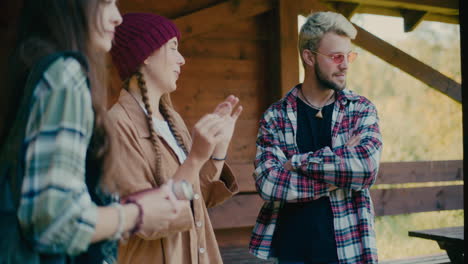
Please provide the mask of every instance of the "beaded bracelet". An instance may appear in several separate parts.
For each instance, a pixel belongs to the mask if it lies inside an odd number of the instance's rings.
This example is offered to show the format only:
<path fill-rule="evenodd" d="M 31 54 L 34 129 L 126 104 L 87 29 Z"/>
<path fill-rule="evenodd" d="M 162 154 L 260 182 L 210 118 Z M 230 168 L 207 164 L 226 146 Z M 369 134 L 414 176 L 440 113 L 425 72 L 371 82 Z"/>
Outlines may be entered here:
<path fill-rule="evenodd" d="M 118 211 L 118 226 L 116 231 L 112 237 L 112 240 L 120 240 L 122 237 L 123 231 L 125 224 L 125 219 L 122 205 L 118 203 L 113 203 L 109 206 L 116 208 Z"/>
<path fill-rule="evenodd" d="M 136 201 L 138 200 L 131 198 L 130 198 L 126 200 L 124 204 L 135 204 L 138 208 L 138 214 L 136 222 L 134 226 L 129 232 L 129 234 L 130 236 L 140 231 L 141 227 L 143 223 L 143 215 L 144 213 L 143 208 L 139 202 Z"/>
<path fill-rule="evenodd" d="M 227 155 L 223 158 L 217 158 L 213 156 L 211 156 L 211 159 L 217 161 L 225 161 L 227 157 Z"/>

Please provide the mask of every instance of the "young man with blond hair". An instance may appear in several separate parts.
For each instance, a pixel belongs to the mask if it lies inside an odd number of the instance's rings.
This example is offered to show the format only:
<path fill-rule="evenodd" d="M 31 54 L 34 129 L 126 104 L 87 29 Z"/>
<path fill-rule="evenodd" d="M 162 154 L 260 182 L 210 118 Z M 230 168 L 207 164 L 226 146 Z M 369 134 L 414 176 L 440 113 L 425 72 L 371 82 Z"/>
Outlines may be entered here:
<path fill-rule="evenodd" d="M 260 121 L 254 175 L 258 192 L 265 201 L 257 220 L 250 244 L 250 252 L 262 259 L 276 258 L 281 263 L 378 263 L 374 227 L 374 212 L 369 189 L 375 181 L 379 166 L 382 144 L 376 108 L 368 99 L 346 89 L 346 76 L 348 68 L 357 55 L 351 48 L 351 40 L 358 34 L 352 24 L 342 15 L 331 12 L 316 12 L 308 17 L 299 34 L 299 49 L 305 72 L 304 82 L 295 86 L 280 100 L 268 108 Z"/>

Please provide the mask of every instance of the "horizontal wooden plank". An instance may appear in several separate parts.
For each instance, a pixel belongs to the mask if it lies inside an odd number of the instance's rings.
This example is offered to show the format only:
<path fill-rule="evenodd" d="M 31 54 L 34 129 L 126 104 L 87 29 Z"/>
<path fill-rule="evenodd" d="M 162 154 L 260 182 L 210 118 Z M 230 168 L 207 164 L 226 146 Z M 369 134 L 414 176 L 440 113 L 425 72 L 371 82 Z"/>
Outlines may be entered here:
<path fill-rule="evenodd" d="M 455 186 L 445 186 L 381 190 L 371 190 L 371 195 L 374 205 L 374 209 L 377 216 L 402 214 L 431 211 L 463 209 L 463 186 L 459 185 Z M 209 209 L 210 218 L 215 229 L 239 228 L 253 226 L 260 209 L 263 204 L 263 201 L 258 194 L 239 194 L 230 199 L 222 205 Z"/>
<path fill-rule="evenodd" d="M 278 262 L 272 259 L 268 260 L 265 260 L 257 258 L 253 255 L 249 253 L 248 245 L 242 246 L 220 247 L 220 252 L 222 257 L 223 263 L 228 264 L 273 264 Z M 232 234 L 236 237 L 245 235 L 243 234 Z"/>
<path fill-rule="evenodd" d="M 199 39 L 208 39 L 239 40 L 256 42 L 264 44 L 265 40 L 269 40 L 269 32 L 264 29 L 269 27 L 268 13 L 263 13 L 265 14 L 260 14 L 253 17 L 244 18 L 233 23 L 223 25 L 219 28 L 209 32 L 201 34 L 194 38 Z M 181 39 L 182 43 L 189 40 Z"/>
<path fill-rule="evenodd" d="M 238 228 L 245 227 L 250 227 L 254 225 L 260 209 L 263 204 L 263 200 L 256 194 L 250 194 L 244 195 L 240 194 L 235 196 L 224 203 L 216 207 L 208 209 L 211 221 L 214 229 Z"/>
<path fill-rule="evenodd" d="M 212 112 L 218 104 L 225 100 L 230 95 L 236 95 L 240 100 L 239 104 L 244 108 L 241 114 L 241 119 L 253 119 L 258 121 L 267 107 L 267 102 L 265 97 L 261 96 L 262 82 L 258 81 L 248 81 L 232 80 L 228 81 L 202 80 L 190 84 L 187 79 L 179 83 L 178 90 L 171 95 L 172 99 L 176 108 L 183 117 L 187 119 L 195 119 L 197 120 L 207 113 Z"/>
<path fill-rule="evenodd" d="M 252 230 L 252 227 L 243 227 L 239 228 L 219 229 L 215 229 L 215 234 L 218 244 L 219 248 L 234 247 L 243 247 L 247 249 L 249 243 Z"/>
<path fill-rule="evenodd" d="M 458 185 L 456 186 L 444 186 L 415 188 L 395 189 L 381 190 L 371 190 L 371 194 L 374 204 L 375 213 L 379 216 L 431 211 L 463 209 L 463 185 Z"/>
<path fill-rule="evenodd" d="M 216 29 L 226 24 L 235 23 L 239 20 L 254 16 L 268 11 L 273 7 L 273 3 L 269 0 L 229 0 L 200 10 L 190 14 L 174 19 L 174 22 L 180 30 L 183 38 L 187 39 Z"/>
<path fill-rule="evenodd" d="M 267 55 L 261 42 L 234 39 L 215 39 L 193 38 L 180 43 L 179 49 L 182 55 L 188 57 L 216 58 L 227 59 L 233 59 L 263 61 Z"/>
<path fill-rule="evenodd" d="M 379 173 L 376 184 L 388 184 L 405 183 L 428 182 L 451 181 L 463 180 L 463 160 L 449 160 L 447 161 L 429 161 L 407 162 L 401 162 L 381 163 Z"/>
<path fill-rule="evenodd" d="M 234 174 L 238 181 L 238 184 L 240 192 L 256 192 L 255 186 L 255 182 L 253 176 L 253 162 L 250 162 L 240 163 L 236 161 L 232 161 L 234 162 L 229 162 Z"/>
<path fill-rule="evenodd" d="M 213 79 L 232 80 L 263 80 L 265 76 L 265 65 L 262 65 L 260 62 L 252 60 L 238 60 L 214 58 L 201 58 L 187 57 L 185 65 L 181 68 L 181 75 L 179 81 L 185 78 L 196 80 L 209 78 Z"/>
<path fill-rule="evenodd" d="M 166 1 L 163 3 L 158 1 L 146 0 L 119 0 L 119 9 L 122 14 L 130 12 L 148 12 L 156 14 L 165 16 L 172 19 L 192 13 L 204 8 L 211 6 L 225 0 L 188 0 Z"/>
<path fill-rule="evenodd" d="M 377 178 L 376 184 L 388 184 L 411 183 L 434 182 L 463 180 L 463 161 L 459 160 L 453 160 L 449 161 L 432 161 L 410 162 L 401 162 L 381 163 L 379 174 Z M 255 192 L 254 180 L 252 176 L 253 170 L 254 172 L 253 160 L 245 163 L 237 163 L 232 165 L 236 172 L 237 180 L 243 183 L 240 189 L 241 192 Z M 251 141 L 255 144 L 255 141 Z"/>

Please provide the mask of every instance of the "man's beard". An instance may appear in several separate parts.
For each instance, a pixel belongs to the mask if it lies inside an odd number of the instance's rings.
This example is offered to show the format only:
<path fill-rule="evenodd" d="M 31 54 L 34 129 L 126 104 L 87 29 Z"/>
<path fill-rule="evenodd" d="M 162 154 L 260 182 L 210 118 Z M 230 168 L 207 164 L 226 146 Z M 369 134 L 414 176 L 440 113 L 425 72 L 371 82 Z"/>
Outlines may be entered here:
<path fill-rule="evenodd" d="M 326 78 L 325 76 L 320 69 L 318 63 L 314 63 L 316 64 L 314 66 L 317 79 L 322 86 L 326 88 L 331 89 L 335 91 L 341 91 L 345 89 L 346 87 L 346 82 L 341 86 L 340 86 L 336 83 Z"/>

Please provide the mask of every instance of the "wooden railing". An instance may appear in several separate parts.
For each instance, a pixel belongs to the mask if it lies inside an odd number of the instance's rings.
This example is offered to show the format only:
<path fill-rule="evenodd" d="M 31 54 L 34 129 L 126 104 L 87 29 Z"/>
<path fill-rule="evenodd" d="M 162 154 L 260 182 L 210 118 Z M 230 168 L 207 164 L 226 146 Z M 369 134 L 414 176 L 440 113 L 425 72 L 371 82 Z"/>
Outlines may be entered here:
<path fill-rule="evenodd" d="M 382 163 L 376 183 L 371 190 L 371 196 L 373 200 L 376 216 L 432 211 L 463 209 L 463 185 L 457 184 L 423 187 L 418 186 L 414 187 L 401 186 L 400 184 L 417 183 L 431 183 L 450 182 L 463 180 L 463 164 L 461 160 L 437 161 L 403 162 Z M 215 229 L 227 229 L 253 227 L 263 201 L 256 192 L 252 175 L 253 165 L 234 165 L 232 165 L 240 185 L 240 193 L 220 206 L 210 209 L 209 211 L 213 226 Z M 384 185 L 385 189 L 378 189 Z"/>

